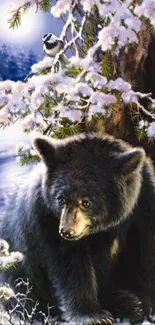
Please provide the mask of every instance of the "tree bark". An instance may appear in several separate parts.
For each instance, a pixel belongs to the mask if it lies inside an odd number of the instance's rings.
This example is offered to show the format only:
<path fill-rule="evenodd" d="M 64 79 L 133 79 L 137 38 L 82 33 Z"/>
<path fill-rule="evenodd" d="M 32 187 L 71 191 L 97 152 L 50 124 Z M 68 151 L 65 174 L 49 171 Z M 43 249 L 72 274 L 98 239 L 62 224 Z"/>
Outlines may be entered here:
<path fill-rule="evenodd" d="M 129 48 L 128 52 L 126 53 L 123 51 L 120 56 L 115 63 L 116 67 L 116 78 L 120 77 L 129 82 L 135 81 L 135 85 L 134 90 L 142 92 L 147 93 L 151 92 L 154 99 L 155 95 L 155 38 L 151 37 L 145 22 L 143 20 L 142 24 L 142 28 L 139 34 L 139 42 L 137 46 Z M 147 154 L 150 155 L 155 163 L 155 142 L 149 143 L 147 137 L 139 141 L 136 132 L 135 128 L 138 123 L 138 113 L 137 118 L 133 120 L 131 114 L 129 107 L 122 102 L 119 102 L 112 111 L 112 115 L 110 119 L 106 119 L 103 124 L 100 122 L 98 126 L 100 133 L 104 131 L 116 137 L 117 138 L 121 138 L 133 145 L 137 146 L 141 146 L 145 149 Z M 143 101 L 143 105 L 147 108 L 147 100 Z M 141 115 L 143 118 L 143 113 Z"/>

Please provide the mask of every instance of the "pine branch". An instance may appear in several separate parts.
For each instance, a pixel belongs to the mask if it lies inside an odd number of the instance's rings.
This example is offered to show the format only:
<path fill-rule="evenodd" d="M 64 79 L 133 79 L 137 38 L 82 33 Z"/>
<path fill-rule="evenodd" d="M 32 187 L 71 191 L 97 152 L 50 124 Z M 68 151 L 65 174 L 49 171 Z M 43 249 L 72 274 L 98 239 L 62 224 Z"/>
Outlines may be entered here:
<path fill-rule="evenodd" d="M 50 10 L 52 3 L 52 1 L 50 0 L 41 0 L 39 4 L 40 9 L 43 11 L 45 11 L 45 12 Z"/>
<path fill-rule="evenodd" d="M 71 77 L 75 77 L 81 73 L 82 71 L 83 70 L 78 67 L 72 66 L 72 67 L 67 70 L 69 71 L 66 71 L 66 75 Z"/>
<path fill-rule="evenodd" d="M 10 25 L 9 27 L 13 29 L 18 28 L 20 26 L 21 22 L 22 11 L 24 14 L 31 6 L 32 5 L 31 2 L 28 1 L 28 2 L 18 8 L 18 10 L 14 12 L 12 16 L 8 21 L 9 25 Z"/>
<path fill-rule="evenodd" d="M 21 12 L 19 9 L 18 11 L 14 13 L 10 19 L 8 21 L 9 25 L 11 25 L 8 27 L 14 29 L 19 27 L 21 23 Z"/>
<path fill-rule="evenodd" d="M 135 130 L 136 132 L 137 139 L 140 141 L 146 137 L 146 134 L 144 129 L 142 127 L 140 130 L 139 126 L 136 126 Z"/>
<path fill-rule="evenodd" d="M 35 155 L 33 156 L 24 157 L 26 156 L 22 157 L 20 157 L 20 162 L 21 166 L 26 166 L 24 165 L 32 164 L 38 161 L 39 161 L 39 160 L 38 156 Z"/>
<path fill-rule="evenodd" d="M 66 124 L 62 127 L 60 127 L 58 132 L 56 134 L 55 132 L 55 137 L 58 138 L 63 139 L 67 137 L 67 136 L 71 136 L 76 134 L 79 133 L 81 128 L 80 127 L 79 123 L 77 123 L 71 126 L 71 125 L 68 124 L 70 123 L 64 123 Z"/>
<path fill-rule="evenodd" d="M 6 266 L 1 266 L 0 264 L 0 272 L 5 272 L 11 269 L 16 269 L 16 268 L 19 263 L 19 261 L 15 261 L 15 262 L 7 264 Z"/>
<path fill-rule="evenodd" d="M 106 77 L 108 79 L 110 79 L 112 76 L 112 66 L 111 61 L 107 59 L 106 55 L 103 55 L 102 59 L 101 60 L 101 65 L 102 63 L 101 67 L 101 71 L 102 75 Z"/>
<path fill-rule="evenodd" d="M 22 8 L 23 12 L 26 12 L 31 6 L 32 5 L 31 2 L 28 2 L 25 4 L 24 5 Z"/>
<path fill-rule="evenodd" d="M 12 268 L 16 268 L 17 264 L 22 261 L 23 257 L 23 256 L 24 255 L 19 252 L 9 252 L 9 245 L 5 240 L 1 239 L 0 240 L 0 272 L 4 272 L 10 270 Z"/>

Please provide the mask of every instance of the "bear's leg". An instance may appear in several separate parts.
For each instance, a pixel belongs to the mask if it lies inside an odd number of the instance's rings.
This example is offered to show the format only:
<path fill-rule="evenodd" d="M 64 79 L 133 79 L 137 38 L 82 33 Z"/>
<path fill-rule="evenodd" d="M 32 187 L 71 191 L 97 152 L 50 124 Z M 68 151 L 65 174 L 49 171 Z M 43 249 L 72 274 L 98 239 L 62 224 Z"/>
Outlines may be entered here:
<path fill-rule="evenodd" d="M 55 264 L 55 270 L 51 274 L 51 278 L 53 278 L 53 274 L 55 274 L 54 279 L 54 285 L 56 290 L 56 294 L 58 301 L 59 306 L 62 312 L 62 324 L 68 323 L 78 325 L 91 325 L 95 324 L 102 325 L 110 325 L 114 323 L 114 320 L 111 313 L 101 308 L 98 302 L 98 289 L 95 271 L 92 263 L 90 255 L 85 251 L 79 251 L 79 254 L 74 248 L 74 253 L 68 251 L 62 256 L 59 254 Z"/>
<path fill-rule="evenodd" d="M 87 312 L 89 313 L 82 316 L 80 314 L 69 319 L 67 320 L 69 321 L 60 321 L 59 325 L 111 325 L 114 323 L 114 319 L 113 318 L 109 312 L 103 310 L 103 311 L 96 313 L 91 314 L 91 313 Z"/>
<path fill-rule="evenodd" d="M 138 270 L 137 271 L 138 276 L 137 277 L 137 282 L 138 290 L 140 293 L 140 297 L 143 303 L 144 307 L 144 311 L 146 316 L 149 317 L 150 314 L 154 314 L 155 312 L 155 225 L 152 221 L 152 225 L 148 227 L 149 228 L 148 230 L 146 226 L 143 228 L 147 230 L 141 230 L 141 232 L 139 235 L 139 239 L 140 255 L 139 260 L 140 258 L 140 266 Z M 154 215 L 154 221 L 155 219 L 155 213 Z M 147 225 L 147 221 L 146 224 Z"/>
<path fill-rule="evenodd" d="M 142 320 L 144 316 L 143 309 L 143 305 L 139 298 L 133 293 L 129 291 L 119 290 L 113 292 L 109 300 L 108 306 L 113 314 L 114 318 L 118 318 L 122 320 L 125 319 L 131 320 L 129 321 L 132 323 L 136 323 Z"/>

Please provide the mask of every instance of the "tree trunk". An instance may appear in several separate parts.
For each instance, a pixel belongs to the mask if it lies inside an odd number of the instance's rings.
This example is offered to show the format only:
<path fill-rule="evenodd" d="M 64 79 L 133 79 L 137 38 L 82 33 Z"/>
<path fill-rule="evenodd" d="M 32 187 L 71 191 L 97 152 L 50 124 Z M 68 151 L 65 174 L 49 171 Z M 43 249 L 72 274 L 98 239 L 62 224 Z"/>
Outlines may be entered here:
<path fill-rule="evenodd" d="M 141 31 L 139 37 L 139 42 L 138 46 L 129 49 L 127 53 L 122 53 L 117 60 L 116 65 L 116 78 L 121 77 L 126 81 L 131 82 L 135 81 L 135 85 L 134 90 L 142 92 L 147 93 L 151 92 L 154 99 L 155 95 L 155 38 L 151 37 L 145 22 L 143 22 Z M 136 132 L 135 128 L 137 123 L 139 119 L 137 114 L 137 118 L 133 120 L 131 114 L 130 107 L 121 102 L 114 106 L 116 107 L 112 111 L 112 115 L 110 119 L 106 119 L 103 123 L 99 122 L 98 128 L 100 132 L 104 131 L 116 137 L 117 138 L 121 138 L 133 145 L 139 146 L 143 146 L 149 156 L 150 155 L 155 163 L 155 142 L 149 143 L 147 137 L 139 141 Z M 147 101 L 143 101 L 143 105 L 147 108 Z M 143 113 L 141 115 L 143 118 Z M 135 108 L 136 111 L 136 105 Z"/>

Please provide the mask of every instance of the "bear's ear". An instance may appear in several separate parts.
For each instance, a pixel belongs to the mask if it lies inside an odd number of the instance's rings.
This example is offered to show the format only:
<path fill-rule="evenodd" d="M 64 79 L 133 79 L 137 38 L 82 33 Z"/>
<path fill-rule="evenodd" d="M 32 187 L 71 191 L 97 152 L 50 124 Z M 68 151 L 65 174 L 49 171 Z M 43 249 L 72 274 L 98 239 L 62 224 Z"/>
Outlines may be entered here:
<path fill-rule="evenodd" d="M 34 139 L 33 144 L 35 149 L 37 150 L 38 154 L 43 161 L 44 161 L 46 165 L 50 167 L 54 166 L 56 158 L 56 149 L 52 143 L 52 140 L 50 143 L 50 140 L 45 137 L 41 137 Z"/>
<path fill-rule="evenodd" d="M 141 148 L 137 148 L 133 149 L 123 153 L 117 153 L 113 161 L 115 170 L 117 170 L 118 173 L 123 175 L 126 176 L 140 169 L 141 169 L 142 166 L 145 158 L 145 151 Z"/>

